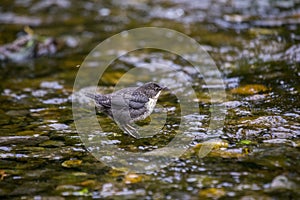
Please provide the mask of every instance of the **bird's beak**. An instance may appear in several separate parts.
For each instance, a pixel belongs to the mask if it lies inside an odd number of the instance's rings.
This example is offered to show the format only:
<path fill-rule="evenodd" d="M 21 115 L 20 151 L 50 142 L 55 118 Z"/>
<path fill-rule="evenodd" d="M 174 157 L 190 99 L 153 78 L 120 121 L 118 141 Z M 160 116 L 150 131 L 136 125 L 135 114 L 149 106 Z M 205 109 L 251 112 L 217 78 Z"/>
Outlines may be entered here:
<path fill-rule="evenodd" d="M 162 87 L 162 90 L 168 90 L 166 91 L 171 90 L 167 87 Z"/>

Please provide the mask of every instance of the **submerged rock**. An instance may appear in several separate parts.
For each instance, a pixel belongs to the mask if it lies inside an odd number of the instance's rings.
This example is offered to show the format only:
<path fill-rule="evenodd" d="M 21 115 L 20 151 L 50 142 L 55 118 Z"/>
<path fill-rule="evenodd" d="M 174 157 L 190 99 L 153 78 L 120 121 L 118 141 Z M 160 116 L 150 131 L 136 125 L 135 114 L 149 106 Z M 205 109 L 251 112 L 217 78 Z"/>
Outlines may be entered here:
<path fill-rule="evenodd" d="M 63 167 L 68 168 L 74 168 L 78 167 L 82 164 L 82 160 L 67 160 L 63 162 L 62 165 Z"/>
<path fill-rule="evenodd" d="M 140 174 L 131 173 L 129 174 L 127 174 L 124 179 L 125 184 L 132 184 L 141 182 L 143 180 L 143 176 L 139 175 Z"/>
<path fill-rule="evenodd" d="M 260 84 L 250 84 L 242 86 L 241 86 L 237 88 L 232 89 L 231 92 L 231 93 L 235 94 L 244 95 L 251 95 L 261 93 L 263 93 L 269 90 L 270 89 L 265 86 Z"/>
<path fill-rule="evenodd" d="M 204 189 L 199 192 L 199 197 L 204 198 L 218 199 L 226 195 L 226 191 L 222 188 L 206 188 L 208 189 Z"/>

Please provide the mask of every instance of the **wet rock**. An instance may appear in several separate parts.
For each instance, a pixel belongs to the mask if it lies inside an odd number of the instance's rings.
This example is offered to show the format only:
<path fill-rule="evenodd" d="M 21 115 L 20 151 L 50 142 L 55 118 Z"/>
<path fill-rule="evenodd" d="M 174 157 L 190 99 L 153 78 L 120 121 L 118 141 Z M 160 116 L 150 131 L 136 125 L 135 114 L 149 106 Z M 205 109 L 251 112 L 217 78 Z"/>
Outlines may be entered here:
<path fill-rule="evenodd" d="M 127 184 L 132 184 L 141 182 L 143 180 L 143 176 L 138 174 L 130 173 L 131 174 L 127 174 L 124 179 L 124 182 Z"/>
<path fill-rule="evenodd" d="M 66 145 L 77 146 L 78 149 L 80 145 L 78 144 L 82 144 L 82 142 L 79 136 L 77 135 L 75 136 L 68 136 L 64 137 L 65 143 Z M 84 151 L 86 150 L 81 150 Z"/>
<path fill-rule="evenodd" d="M 14 12 L 1 12 L 0 15 L 0 22 L 3 24 L 21 24 L 25 26 L 29 25 L 36 26 L 40 25 L 42 22 L 42 21 L 39 17 L 31 16 L 33 15 L 28 16 L 24 15 L 25 14 L 20 15 Z"/>
<path fill-rule="evenodd" d="M 84 187 L 94 188 L 96 185 L 100 185 L 99 184 L 97 181 L 93 180 L 86 180 L 78 184 Z"/>
<path fill-rule="evenodd" d="M 228 146 L 229 145 L 227 141 L 219 140 L 211 140 L 198 144 L 194 147 L 194 151 L 198 152 L 198 157 L 201 158 L 205 157 L 206 156 L 214 150 L 215 151 L 217 151 L 221 149 L 226 149 Z"/>
<path fill-rule="evenodd" d="M 249 96 L 245 98 L 245 100 L 250 101 L 259 101 L 265 99 L 267 95 L 265 94 L 254 94 L 256 95 Z"/>
<path fill-rule="evenodd" d="M 226 195 L 226 193 L 224 189 L 220 188 L 209 188 L 207 189 L 203 189 L 199 192 L 199 196 L 202 198 L 207 198 L 218 199 Z"/>
<path fill-rule="evenodd" d="M 9 124 L 10 118 L 11 117 L 4 112 L 5 111 L 0 110 L 0 125 Z"/>
<path fill-rule="evenodd" d="M 121 199 L 140 199 L 145 196 L 146 193 L 144 189 L 131 190 L 131 189 L 124 187 L 120 188 L 116 186 L 118 185 L 114 185 L 110 183 L 106 183 L 104 184 L 103 184 L 102 188 L 99 192 L 99 196 L 103 198 L 107 198 L 107 197 L 111 198 L 113 197 Z M 140 198 L 136 197 L 139 196 L 140 196 Z"/>
<path fill-rule="evenodd" d="M 29 181 L 25 183 L 20 185 L 13 190 L 10 194 L 11 195 L 28 195 L 33 194 L 44 191 L 48 191 L 50 187 L 51 183 L 49 182 L 44 181 L 44 182 Z"/>
<path fill-rule="evenodd" d="M 13 43 L 1 46 L 0 47 L 0 60 L 6 60 L 21 61 L 29 58 L 33 58 L 35 53 L 36 42 L 32 35 L 28 35 L 21 37 L 14 41 Z"/>
<path fill-rule="evenodd" d="M 167 195 L 166 199 L 178 200 L 185 200 L 192 199 L 192 196 L 190 192 L 176 191 L 175 191 L 171 192 L 171 193 Z M 161 197 L 161 198 L 158 197 L 157 199 L 164 199 L 166 198 Z"/>
<path fill-rule="evenodd" d="M 25 131 L 17 132 L 16 135 L 23 136 L 35 136 L 39 135 L 39 132 L 28 130 Z"/>
<path fill-rule="evenodd" d="M 65 103 L 69 100 L 66 98 L 53 98 L 51 99 L 43 100 L 41 101 L 45 104 L 56 104 L 56 105 Z"/>
<path fill-rule="evenodd" d="M 294 183 L 290 181 L 287 177 L 283 175 L 278 175 L 280 176 L 275 177 L 272 182 L 270 186 L 272 190 L 273 189 L 275 190 L 278 189 L 292 189 L 294 187 Z"/>
<path fill-rule="evenodd" d="M 14 41 L 12 43 L 0 46 L 0 60 L 9 60 L 19 62 L 29 59 L 41 56 L 50 55 L 52 55 L 56 53 L 60 47 L 58 41 L 53 38 L 49 37 L 44 37 L 37 35 L 33 34 L 33 32 L 30 28 L 26 27 L 25 30 L 27 34 L 22 36 L 21 36 Z"/>
<path fill-rule="evenodd" d="M 252 190 L 256 191 L 261 189 L 260 186 L 259 186 L 256 184 L 241 184 L 239 185 L 238 185 L 236 189 L 241 191 L 244 190 Z"/>
<path fill-rule="evenodd" d="M 247 154 L 243 152 L 243 149 L 228 149 L 224 150 L 215 150 L 211 151 L 209 155 L 207 156 L 214 157 L 231 158 L 241 158 L 246 156 Z"/>
<path fill-rule="evenodd" d="M 226 107 L 227 108 L 232 109 L 243 106 L 249 106 L 249 103 L 248 102 L 236 101 L 228 101 L 221 104 L 221 105 Z"/>
<path fill-rule="evenodd" d="M 60 192 L 69 191 L 76 191 L 81 189 L 81 187 L 80 186 L 70 185 L 58 185 L 56 188 L 56 190 Z"/>
<path fill-rule="evenodd" d="M 39 145 L 39 146 L 44 147 L 60 147 L 65 145 L 64 142 L 60 141 L 49 140 L 44 142 L 40 144 Z"/>
<path fill-rule="evenodd" d="M 81 166 L 82 162 L 82 160 L 66 160 L 68 161 L 64 161 L 62 164 L 63 167 L 68 168 L 75 168 Z"/>
<path fill-rule="evenodd" d="M 60 48 L 57 40 L 53 38 L 49 37 L 47 38 L 39 38 L 39 41 L 38 39 L 35 55 L 35 57 L 45 56 L 47 55 L 51 55 L 55 54 L 58 50 Z"/>
<path fill-rule="evenodd" d="M 250 28 L 249 31 L 249 33 L 255 35 L 255 36 L 266 35 L 272 35 L 277 34 L 277 31 L 273 29 L 261 28 Z"/>
<path fill-rule="evenodd" d="M 38 200 L 65 200 L 65 198 L 60 196 L 46 196 L 42 195 L 44 196 L 37 196 L 39 195 L 35 196 L 35 198 L 33 199 Z"/>
<path fill-rule="evenodd" d="M 64 39 L 65 42 L 68 47 L 74 48 L 78 46 L 80 42 L 78 38 L 71 36 L 66 36 Z"/>
<path fill-rule="evenodd" d="M 275 139 L 263 140 L 264 143 L 273 144 L 287 144 L 292 146 L 296 146 L 296 144 L 291 140 L 279 138 Z"/>
<path fill-rule="evenodd" d="M 13 117 L 21 116 L 25 116 L 30 113 L 29 112 L 28 110 L 10 110 L 6 112 L 6 115 Z"/>
<path fill-rule="evenodd" d="M 241 197 L 241 199 L 239 200 L 273 200 L 275 199 L 271 197 L 266 195 L 258 194 L 252 194 L 254 195 L 249 195 Z"/>
<path fill-rule="evenodd" d="M 10 145 L 14 144 L 16 145 L 33 146 L 39 144 L 42 142 L 49 140 L 49 137 L 47 136 L 9 136 L 5 137 L 0 137 L 0 145 Z"/>
<path fill-rule="evenodd" d="M 69 126 L 65 124 L 55 123 L 48 125 L 50 127 L 55 130 L 64 130 L 69 129 Z"/>
<path fill-rule="evenodd" d="M 295 124 L 295 122 L 291 119 L 278 115 L 273 115 L 269 116 L 263 116 L 254 118 L 250 117 L 246 117 L 243 119 L 236 122 L 237 123 L 239 128 L 238 128 L 234 134 L 236 138 L 252 137 L 265 139 L 289 139 L 297 137 L 299 134 L 299 128 L 294 128 L 293 124 Z"/>
<path fill-rule="evenodd" d="M 116 189 L 112 183 L 105 183 L 105 185 L 104 183 L 100 192 L 100 195 L 104 197 L 113 196 L 111 195 L 115 194 L 116 190 L 115 192 Z"/>
<path fill-rule="evenodd" d="M 63 86 L 56 81 L 48 82 L 49 81 L 45 81 L 41 83 L 40 86 L 41 88 L 54 89 L 58 89 L 56 90 L 60 89 L 63 89 Z"/>
<path fill-rule="evenodd" d="M 254 125 L 264 127 L 277 127 L 281 125 L 283 125 L 287 123 L 287 119 L 286 121 L 283 117 L 279 116 L 261 116 L 263 117 L 259 117 L 251 121 L 249 121 L 249 122 L 250 125 Z"/>
<path fill-rule="evenodd" d="M 43 147 L 21 147 L 23 151 L 24 150 L 30 152 L 33 154 L 36 152 L 40 152 L 45 151 L 45 148 Z"/>
<path fill-rule="evenodd" d="M 244 95 L 251 95 L 265 92 L 269 90 L 266 86 L 258 84 L 250 84 L 248 85 L 240 86 L 240 87 L 232 89 L 231 92 L 231 93 L 235 94 Z"/>
<path fill-rule="evenodd" d="M 32 96 L 37 97 L 44 97 L 48 92 L 45 90 L 35 90 L 33 91 L 32 92 Z"/>

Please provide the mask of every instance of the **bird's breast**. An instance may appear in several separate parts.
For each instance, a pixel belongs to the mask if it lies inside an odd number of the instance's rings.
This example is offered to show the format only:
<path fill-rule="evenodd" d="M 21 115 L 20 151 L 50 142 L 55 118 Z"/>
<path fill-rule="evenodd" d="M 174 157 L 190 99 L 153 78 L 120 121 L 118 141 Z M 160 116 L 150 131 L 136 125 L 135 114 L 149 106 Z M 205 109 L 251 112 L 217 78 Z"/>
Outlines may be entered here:
<path fill-rule="evenodd" d="M 151 114 L 156 104 L 157 100 L 158 99 L 149 98 L 149 100 L 145 105 L 146 109 L 149 110 L 150 114 Z"/>

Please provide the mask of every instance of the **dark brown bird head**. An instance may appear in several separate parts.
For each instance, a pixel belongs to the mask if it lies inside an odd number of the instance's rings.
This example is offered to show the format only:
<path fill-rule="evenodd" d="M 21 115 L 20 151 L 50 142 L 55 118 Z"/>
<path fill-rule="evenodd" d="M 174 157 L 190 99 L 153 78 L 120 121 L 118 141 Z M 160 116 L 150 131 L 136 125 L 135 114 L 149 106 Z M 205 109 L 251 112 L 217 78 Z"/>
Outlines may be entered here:
<path fill-rule="evenodd" d="M 159 93 L 166 87 L 163 87 L 157 84 L 158 83 L 151 82 L 149 82 L 145 84 L 144 85 L 137 88 L 136 91 L 137 92 L 145 95 L 149 98 L 159 98 L 157 97 L 161 94 Z"/>

